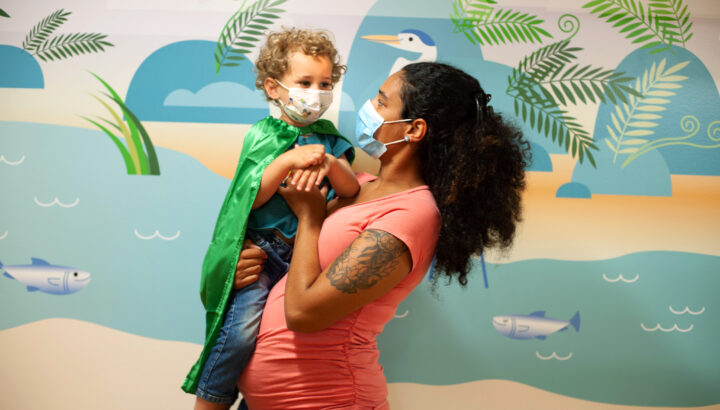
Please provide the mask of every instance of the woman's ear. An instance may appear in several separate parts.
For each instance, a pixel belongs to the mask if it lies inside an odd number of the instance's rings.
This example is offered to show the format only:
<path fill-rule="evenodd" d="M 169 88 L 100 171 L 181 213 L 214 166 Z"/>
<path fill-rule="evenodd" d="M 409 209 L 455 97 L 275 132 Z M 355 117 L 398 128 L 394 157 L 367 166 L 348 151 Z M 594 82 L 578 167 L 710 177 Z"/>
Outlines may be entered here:
<path fill-rule="evenodd" d="M 272 100 L 276 100 L 280 98 L 278 91 L 278 85 L 277 81 L 269 77 L 266 77 L 263 83 L 266 93 Z"/>
<path fill-rule="evenodd" d="M 421 118 L 419 118 L 412 120 L 409 125 L 409 130 L 405 134 L 408 138 L 410 142 L 420 142 L 425 136 L 427 132 L 427 124 L 425 120 Z"/>

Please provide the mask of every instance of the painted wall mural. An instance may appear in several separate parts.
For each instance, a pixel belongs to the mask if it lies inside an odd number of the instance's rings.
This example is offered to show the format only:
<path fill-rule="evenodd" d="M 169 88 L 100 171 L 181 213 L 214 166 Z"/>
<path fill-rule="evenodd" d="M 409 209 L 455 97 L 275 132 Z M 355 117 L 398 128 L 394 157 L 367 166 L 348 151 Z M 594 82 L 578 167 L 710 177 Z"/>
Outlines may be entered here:
<path fill-rule="evenodd" d="M 467 289 L 424 281 L 400 306 L 378 341 L 393 408 L 511 409 L 720 408 L 720 320 L 720 54 L 720 3 L 714 0 L 580 0 L 538 3 L 528 0 L 357 0 L 217 0 L 54 0 L 35 3 L 13 0 L 0 5 L 0 239 L 0 407 L 18 409 L 53 408 L 156 409 L 190 407 L 194 398 L 181 392 L 179 385 L 201 348 L 204 322 L 198 287 L 202 259 L 249 125 L 277 111 L 255 87 L 254 59 L 267 31 L 289 26 L 331 30 L 348 71 L 334 91 L 335 101 L 326 115 L 346 136 L 354 135 L 355 112 L 389 74 L 414 61 L 440 61 L 456 65 L 480 79 L 496 112 L 513 119 L 531 141 L 533 158 L 525 200 L 525 215 L 513 250 L 477 256 Z M 373 172 L 377 164 L 360 152 L 355 169 Z"/>

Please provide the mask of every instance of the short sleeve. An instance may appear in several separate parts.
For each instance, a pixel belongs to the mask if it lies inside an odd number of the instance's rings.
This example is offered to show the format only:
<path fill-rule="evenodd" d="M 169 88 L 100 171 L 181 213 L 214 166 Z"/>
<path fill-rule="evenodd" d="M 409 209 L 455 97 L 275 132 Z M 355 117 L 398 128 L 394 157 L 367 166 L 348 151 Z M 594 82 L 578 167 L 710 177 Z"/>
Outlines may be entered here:
<path fill-rule="evenodd" d="M 349 142 L 342 138 L 335 136 L 331 149 L 332 150 L 331 154 L 337 158 L 341 156 L 342 154 L 346 154 L 348 151 L 353 149 L 353 146 Z M 353 154 L 347 154 L 346 157 L 350 160 L 352 155 Z"/>
<path fill-rule="evenodd" d="M 404 201 L 373 220 L 366 226 L 365 230 L 372 229 L 381 230 L 389 233 L 401 240 L 408 248 L 411 253 L 413 268 L 427 264 L 433 258 L 435 247 L 439 233 L 441 220 L 439 211 L 429 191 L 424 190 L 416 193 L 411 199 Z"/>

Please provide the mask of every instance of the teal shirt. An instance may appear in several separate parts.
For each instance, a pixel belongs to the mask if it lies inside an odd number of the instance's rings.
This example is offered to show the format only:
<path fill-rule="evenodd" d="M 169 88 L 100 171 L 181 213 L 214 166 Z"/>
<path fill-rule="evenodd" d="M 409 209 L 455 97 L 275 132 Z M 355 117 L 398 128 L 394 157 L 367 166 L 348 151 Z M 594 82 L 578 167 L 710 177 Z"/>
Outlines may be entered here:
<path fill-rule="evenodd" d="M 248 220 L 248 228 L 255 230 L 263 230 L 276 229 L 282 233 L 286 238 L 291 238 L 296 235 L 298 222 L 287 203 L 280 195 L 276 193 L 264 204 L 250 213 Z M 337 157 L 352 149 L 352 145 L 346 140 L 334 135 L 320 134 L 314 133 L 306 137 L 301 136 L 297 138 L 297 144 L 301 146 L 313 144 L 321 144 L 325 146 L 325 152 Z M 327 200 L 331 200 L 334 195 L 332 188 L 328 193 Z"/>

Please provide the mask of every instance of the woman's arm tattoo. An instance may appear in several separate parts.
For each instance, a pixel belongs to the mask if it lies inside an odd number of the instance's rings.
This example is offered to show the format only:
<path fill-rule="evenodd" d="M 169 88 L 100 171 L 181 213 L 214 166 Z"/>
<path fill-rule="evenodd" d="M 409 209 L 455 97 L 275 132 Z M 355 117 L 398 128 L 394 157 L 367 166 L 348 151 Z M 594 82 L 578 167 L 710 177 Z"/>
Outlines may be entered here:
<path fill-rule="evenodd" d="M 409 250 L 407 246 L 393 235 L 381 230 L 366 230 L 331 264 L 327 272 L 326 276 L 332 285 L 343 293 L 355 294 L 359 290 L 370 288 L 383 278 L 389 275 L 398 264 L 398 258 Z"/>

